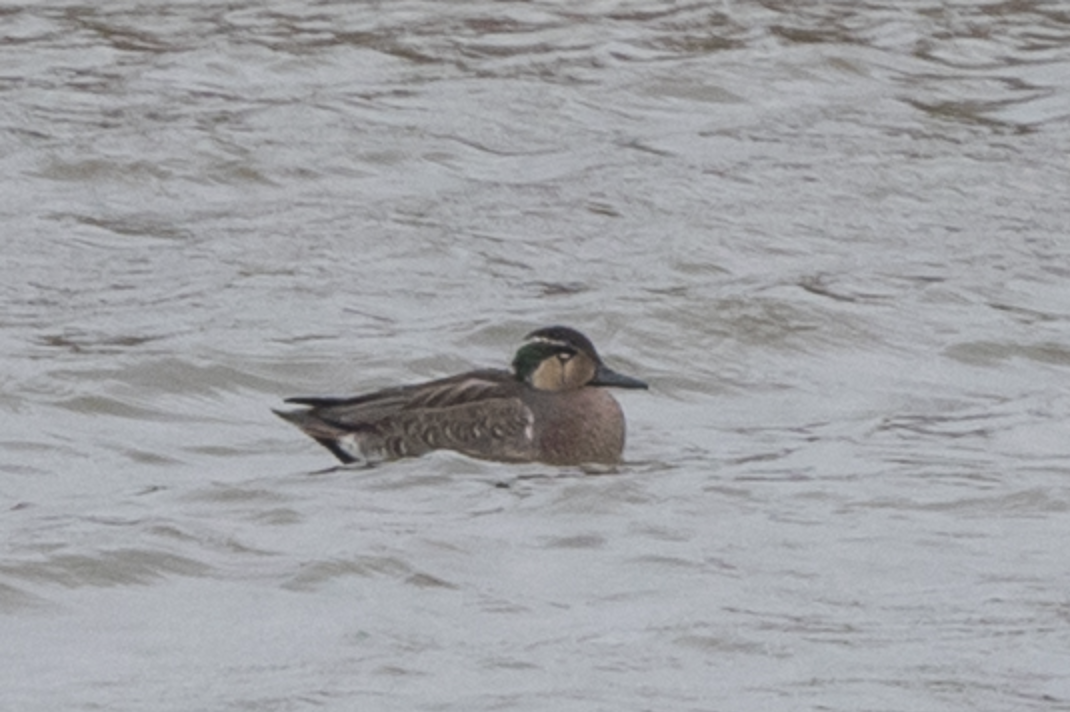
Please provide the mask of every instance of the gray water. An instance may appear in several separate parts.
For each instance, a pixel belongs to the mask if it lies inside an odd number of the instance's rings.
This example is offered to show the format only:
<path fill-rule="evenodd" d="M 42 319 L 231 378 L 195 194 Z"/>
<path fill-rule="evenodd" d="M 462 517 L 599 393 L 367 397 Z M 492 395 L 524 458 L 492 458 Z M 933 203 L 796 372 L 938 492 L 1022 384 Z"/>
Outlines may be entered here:
<path fill-rule="evenodd" d="M 315 2 L 116 2 L 32 2 L 0 8 L 0 353 L 0 710 L 49 710 L 1070 710 L 1070 11 L 1056 2 Z M 525 332 L 558 322 L 587 332 L 611 366 L 651 382 L 651 391 L 618 394 L 629 420 L 627 463 L 611 474 L 485 463 L 446 453 L 370 469 L 333 469 L 330 454 L 269 413 L 288 394 L 351 394 L 506 363 Z"/>

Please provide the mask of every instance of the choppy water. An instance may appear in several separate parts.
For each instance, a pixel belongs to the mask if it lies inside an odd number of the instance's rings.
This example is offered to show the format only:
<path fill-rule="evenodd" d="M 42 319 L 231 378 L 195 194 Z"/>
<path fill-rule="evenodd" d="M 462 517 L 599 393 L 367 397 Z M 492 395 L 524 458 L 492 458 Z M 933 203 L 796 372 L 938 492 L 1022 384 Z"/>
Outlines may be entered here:
<path fill-rule="evenodd" d="M 0 346 L 4 367 L 0 382 L 0 708 L 15 710 L 1070 710 L 1070 12 L 1052 2 L 606 2 L 27 3 L 0 8 Z M 329 471 L 330 455 L 268 412 L 286 394 L 355 392 L 505 363 L 526 330 L 563 321 L 589 333 L 611 365 L 652 382 L 651 392 L 620 394 L 629 421 L 628 464 L 613 476 L 498 465 L 445 454 L 365 471 Z"/>

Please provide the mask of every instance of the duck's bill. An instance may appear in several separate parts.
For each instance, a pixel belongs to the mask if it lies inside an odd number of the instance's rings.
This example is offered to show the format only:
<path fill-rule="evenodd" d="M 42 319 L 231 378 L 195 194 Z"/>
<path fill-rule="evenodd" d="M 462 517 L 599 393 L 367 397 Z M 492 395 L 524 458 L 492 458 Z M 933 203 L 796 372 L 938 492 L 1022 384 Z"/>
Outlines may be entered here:
<path fill-rule="evenodd" d="M 600 365 L 589 385 L 637 389 L 647 389 L 648 385 L 644 382 L 638 379 L 618 373 L 609 368 L 604 365 Z"/>

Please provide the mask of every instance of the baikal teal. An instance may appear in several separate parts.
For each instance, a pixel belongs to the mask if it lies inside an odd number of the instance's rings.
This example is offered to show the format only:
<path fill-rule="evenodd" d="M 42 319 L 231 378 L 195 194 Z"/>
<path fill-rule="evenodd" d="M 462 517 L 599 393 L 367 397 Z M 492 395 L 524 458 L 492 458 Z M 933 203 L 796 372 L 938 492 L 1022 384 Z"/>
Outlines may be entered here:
<path fill-rule="evenodd" d="M 531 332 L 515 354 L 511 371 L 493 369 L 477 370 L 425 383 L 392 388 L 353 397 L 295 397 L 286 400 L 305 409 L 275 412 L 321 444 L 344 463 L 386 461 L 419 456 L 438 449 L 453 450 L 478 459 L 508 462 L 539 462 L 557 465 L 612 464 L 620 462 L 625 442 L 625 420 L 619 404 L 604 387 L 647 389 L 647 383 L 613 371 L 602 362 L 589 338 L 569 327 L 553 326 Z"/>

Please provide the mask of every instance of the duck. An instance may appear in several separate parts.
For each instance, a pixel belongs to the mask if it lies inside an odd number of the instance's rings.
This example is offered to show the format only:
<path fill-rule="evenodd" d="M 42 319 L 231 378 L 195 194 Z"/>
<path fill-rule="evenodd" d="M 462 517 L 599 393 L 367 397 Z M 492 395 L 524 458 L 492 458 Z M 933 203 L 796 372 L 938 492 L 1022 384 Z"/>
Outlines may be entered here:
<path fill-rule="evenodd" d="M 604 364 L 591 341 L 574 328 L 553 325 L 529 332 L 515 353 L 510 369 L 482 369 L 418 384 L 394 387 L 349 397 L 291 397 L 284 401 L 302 409 L 273 411 L 329 450 L 342 464 L 371 464 L 421 456 L 436 450 L 451 450 L 473 458 L 508 463 L 535 462 L 558 466 L 587 465 L 615 465 L 621 462 L 625 441 L 625 420 L 621 406 L 606 388 L 648 389 L 647 382 L 616 372 Z"/>

